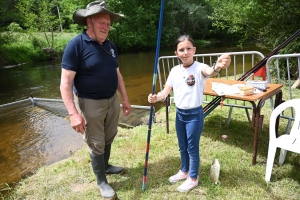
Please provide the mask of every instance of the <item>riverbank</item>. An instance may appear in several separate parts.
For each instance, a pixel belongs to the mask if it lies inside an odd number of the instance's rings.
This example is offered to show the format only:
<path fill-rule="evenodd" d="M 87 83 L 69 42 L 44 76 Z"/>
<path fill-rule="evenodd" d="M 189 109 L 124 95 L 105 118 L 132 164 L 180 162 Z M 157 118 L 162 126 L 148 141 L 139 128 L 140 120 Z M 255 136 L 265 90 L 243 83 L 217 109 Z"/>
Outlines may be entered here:
<path fill-rule="evenodd" d="M 268 100 L 262 111 L 265 117 L 264 126 L 259 136 L 257 165 L 251 166 L 253 145 L 253 127 L 246 117 L 244 109 L 234 109 L 230 124 L 227 124 L 227 117 L 229 111 L 228 107 L 217 108 L 205 118 L 205 124 L 201 139 L 201 164 L 199 177 L 200 185 L 188 193 L 180 193 L 176 190 L 180 183 L 170 184 L 168 178 L 180 169 L 180 161 L 174 124 L 175 116 L 175 111 L 173 106 L 170 113 L 170 134 L 165 134 L 165 112 L 164 107 L 156 113 L 156 123 L 152 125 L 147 175 L 146 190 L 142 191 L 142 182 L 148 126 L 143 125 L 130 129 L 119 128 L 119 132 L 112 147 L 111 163 L 124 166 L 126 173 L 122 175 L 107 175 L 108 181 L 118 194 L 118 198 L 123 200 L 142 199 L 296 199 L 300 198 L 299 182 L 300 176 L 298 172 L 300 160 L 299 156 L 295 154 L 288 154 L 285 164 L 281 166 L 277 165 L 278 160 L 275 161 L 270 184 L 266 184 L 264 180 L 266 159 L 268 148 L 268 130 L 270 109 Z M 91 169 L 87 148 L 85 145 L 69 158 L 49 166 L 42 167 L 33 175 L 21 181 L 18 186 L 4 199 L 98 199 L 99 195 L 95 183 L 95 177 Z M 209 179 L 209 169 L 214 158 L 218 158 L 221 165 L 220 184 L 215 186 Z M 229 136 L 227 140 L 222 140 L 220 136 L 224 134 Z M 281 124 L 280 131 L 284 131 L 285 127 Z"/>
<path fill-rule="evenodd" d="M 69 40 L 74 37 L 78 33 L 53 33 L 50 44 L 47 37 L 46 39 L 45 34 L 50 35 L 52 33 L 44 33 L 40 32 L 34 33 L 29 33 L 13 32 L 7 31 L 9 32 L 2 32 L 0 33 L 3 38 L 6 38 L 5 44 L 0 45 L 0 52 L 1 56 L 0 61 L 0 67 L 18 65 L 25 63 L 39 62 L 48 61 L 54 61 L 60 59 L 66 45 Z"/>
<path fill-rule="evenodd" d="M 7 44 L 3 45 L 0 45 L 0 68 L 14 67 L 26 63 L 38 62 L 51 61 L 55 61 L 60 60 L 63 53 L 65 47 L 68 42 L 79 33 L 54 33 L 51 42 L 51 46 L 49 46 L 48 42 L 44 36 L 44 33 L 31 33 L 9 32 L 5 32 L 0 34 L 6 34 L 8 39 Z M 208 45 L 218 43 L 214 38 L 210 40 L 201 40 L 195 41 L 198 46 Z M 137 49 L 136 47 L 132 49 L 128 49 L 128 52 L 142 51 L 146 51 L 157 48 L 154 46 L 147 49 Z M 173 47 L 173 44 L 168 45 Z M 46 33 L 50 35 L 52 33 Z M 168 46 L 165 45 L 164 48 Z M 118 52 L 121 53 L 121 51 Z"/>

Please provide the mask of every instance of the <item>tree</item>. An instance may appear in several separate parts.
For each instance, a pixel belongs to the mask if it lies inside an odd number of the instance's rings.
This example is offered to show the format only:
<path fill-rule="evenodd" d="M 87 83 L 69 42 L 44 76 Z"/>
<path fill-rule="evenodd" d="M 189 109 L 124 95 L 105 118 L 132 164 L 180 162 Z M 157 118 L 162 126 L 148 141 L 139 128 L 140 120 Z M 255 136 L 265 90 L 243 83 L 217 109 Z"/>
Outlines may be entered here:
<path fill-rule="evenodd" d="M 207 0 L 213 7 L 214 11 L 210 17 L 213 21 L 214 26 L 222 30 L 226 30 L 229 34 L 238 33 L 242 39 L 240 40 L 241 44 L 248 39 L 255 39 L 260 41 L 260 46 L 270 49 L 274 49 L 286 39 L 299 29 L 300 9 L 300 0 L 287 0 L 283 1 L 279 0 L 251 0 L 247 1 L 241 0 L 230 0 L 226 1 L 220 0 Z M 300 39 L 299 36 L 296 40 L 280 52 L 284 53 L 300 52 Z"/>
<path fill-rule="evenodd" d="M 59 5 L 61 12 L 61 17 L 64 22 L 64 28 L 67 29 L 68 32 L 77 32 L 80 30 L 82 30 L 82 27 L 74 23 L 73 18 L 73 14 L 77 9 L 81 9 L 86 7 L 86 5 L 91 1 L 83 0 L 60 0 Z"/>
<path fill-rule="evenodd" d="M 1 46 L 10 42 L 14 40 L 13 39 L 10 34 L 5 31 L 7 31 L 6 27 L 13 22 L 19 22 L 20 18 L 17 11 L 16 10 L 15 6 L 16 2 L 16 0 L 0 0 L 0 14 L 1 12 L 0 19 L 0 48 L 1 50 Z"/>
<path fill-rule="evenodd" d="M 185 34 L 189 34 L 195 39 L 204 39 L 208 37 L 210 33 L 211 25 L 212 25 L 211 21 L 208 17 L 212 10 L 210 6 L 203 0 L 175 0 L 171 1 L 167 1 L 166 5 L 164 22 L 165 28 L 164 34 L 167 34 L 171 36 L 171 41 L 173 41 L 180 35 Z M 171 32 L 168 30 L 174 30 Z"/>
<path fill-rule="evenodd" d="M 159 17 L 159 11 L 160 7 L 159 0 L 154 0 L 150 2 L 143 0 L 137 0 L 125 1 L 121 2 L 118 0 L 111 0 L 107 1 L 107 5 L 111 11 L 124 14 L 124 18 L 113 23 L 109 36 L 109 38 L 113 40 L 121 50 L 132 49 L 141 49 L 145 48 L 154 47 L 155 45 L 157 33 L 157 29 Z"/>
<path fill-rule="evenodd" d="M 0 0 L 0 14 L 1 12 L 0 19 L 0 28 L 8 26 L 9 24 L 13 22 L 17 22 L 18 23 L 21 17 L 17 11 L 17 10 L 15 7 L 16 3 L 17 5 L 18 0 Z"/>
<path fill-rule="evenodd" d="M 135 48 L 139 49 L 144 48 L 155 47 L 157 36 L 157 31 L 159 22 L 161 1 L 157 0 L 150 1 L 146 0 L 134 0 L 121 2 L 118 0 L 111 0 L 106 2 L 110 9 L 115 12 L 120 12 L 125 15 L 124 19 L 120 20 L 113 24 L 110 34 L 110 38 L 114 40 L 120 46 L 124 48 Z M 171 1 L 165 1 L 163 21 L 162 29 L 163 27 L 161 42 L 162 45 L 168 45 L 174 41 L 180 34 L 188 34 L 192 35 L 194 39 L 203 39 L 209 37 L 211 26 L 211 21 L 208 17 L 212 9 L 204 0 L 175 0 Z"/>
<path fill-rule="evenodd" d="M 55 40 L 55 33 L 59 32 L 62 28 L 62 21 L 60 17 L 60 13 L 58 11 L 58 6 L 59 6 L 57 1 L 45 0 L 19 0 L 17 7 L 24 17 L 23 24 L 29 31 L 36 32 L 41 32 L 43 33 L 47 43 L 46 46 L 41 45 L 41 48 L 49 54 L 52 59 L 55 55 L 55 50 L 54 46 Z"/>

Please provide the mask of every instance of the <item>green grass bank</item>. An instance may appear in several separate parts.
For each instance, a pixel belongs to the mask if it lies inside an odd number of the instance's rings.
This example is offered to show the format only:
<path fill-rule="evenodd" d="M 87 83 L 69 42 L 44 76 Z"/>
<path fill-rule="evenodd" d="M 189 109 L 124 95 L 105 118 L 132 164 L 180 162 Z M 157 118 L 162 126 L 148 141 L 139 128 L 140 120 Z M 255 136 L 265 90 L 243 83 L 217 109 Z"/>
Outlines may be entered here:
<path fill-rule="evenodd" d="M 35 62 L 56 60 L 60 59 L 63 53 L 65 47 L 68 41 L 72 38 L 78 34 L 76 33 L 33 33 L 11 32 L 2 32 L 0 35 L 0 39 L 1 43 L 0 48 L 0 66 L 15 65 L 19 64 Z"/>

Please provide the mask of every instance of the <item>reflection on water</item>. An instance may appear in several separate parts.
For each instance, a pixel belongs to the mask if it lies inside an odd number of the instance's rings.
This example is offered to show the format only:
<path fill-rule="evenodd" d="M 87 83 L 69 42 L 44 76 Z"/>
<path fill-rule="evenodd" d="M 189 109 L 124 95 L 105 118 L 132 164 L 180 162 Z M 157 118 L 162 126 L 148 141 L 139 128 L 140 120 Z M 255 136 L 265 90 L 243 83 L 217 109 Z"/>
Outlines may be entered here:
<path fill-rule="evenodd" d="M 69 157 L 71 153 L 77 150 L 83 143 L 82 137 L 71 128 L 69 120 L 63 118 L 55 115 L 50 112 L 38 107 L 26 106 L 28 107 L 17 109 L 12 112 L 2 113 L 0 115 L 0 134 L 1 138 L 0 143 L 0 188 L 6 187 L 5 183 L 18 182 L 23 177 L 31 173 L 36 169 L 41 166 L 47 165 Z"/>
<path fill-rule="evenodd" d="M 59 83 L 60 85 L 60 74 L 59 63 L 40 63 L 38 64 L 27 64 L 11 68 L 0 68 L 0 105 L 20 100 L 29 98 L 31 94 L 36 97 L 53 98 L 60 98 Z"/>

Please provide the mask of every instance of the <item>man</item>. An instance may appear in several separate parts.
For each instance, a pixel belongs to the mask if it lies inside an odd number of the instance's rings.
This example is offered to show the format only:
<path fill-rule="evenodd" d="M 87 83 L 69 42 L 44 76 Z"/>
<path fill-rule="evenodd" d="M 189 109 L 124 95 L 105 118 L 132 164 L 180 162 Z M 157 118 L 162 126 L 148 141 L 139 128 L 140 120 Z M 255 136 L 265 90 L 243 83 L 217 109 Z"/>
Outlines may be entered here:
<path fill-rule="evenodd" d="M 104 1 L 100 0 L 88 4 L 86 9 L 80 9 L 74 12 L 73 17 L 74 22 L 80 25 L 87 26 L 87 29 L 73 39 L 67 44 L 62 60 L 62 66 L 61 83 L 60 87 L 62 98 L 70 116 L 72 128 L 83 135 L 83 137 L 88 146 L 93 170 L 96 176 L 98 186 L 101 196 L 107 199 L 114 199 L 116 194 L 112 187 L 107 183 L 106 174 L 122 174 L 125 168 L 115 166 L 108 164 L 110 155 L 111 145 L 117 133 L 120 105 L 117 93 L 119 91 L 123 100 L 123 111 L 125 115 L 130 114 L 131 109 L 123 79 L 118 67 L 118 59 L 117 50 L 114 44 L 107 39 L 110 28 L 112 22 L 123 17 L 121 14 L 111 12 L 108 10 Z"/>

